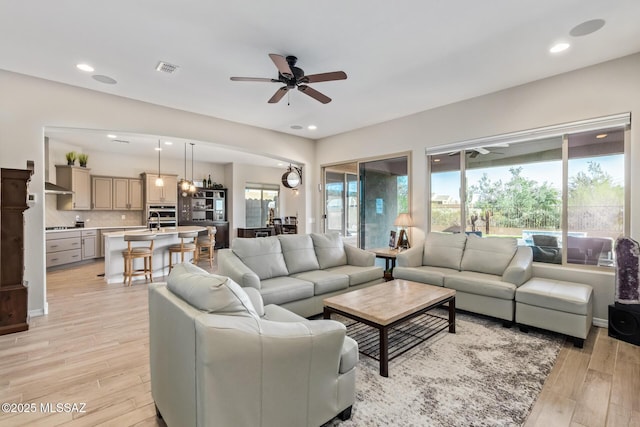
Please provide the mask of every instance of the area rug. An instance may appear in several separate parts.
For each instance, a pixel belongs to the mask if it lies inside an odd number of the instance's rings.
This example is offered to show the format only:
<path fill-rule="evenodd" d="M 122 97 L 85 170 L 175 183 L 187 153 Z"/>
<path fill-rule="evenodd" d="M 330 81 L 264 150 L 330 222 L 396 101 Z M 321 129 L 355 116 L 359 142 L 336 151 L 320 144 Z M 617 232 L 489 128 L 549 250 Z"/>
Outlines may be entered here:
<path fill-rule="evenodd" d="M 389 378 L 379 376 L 379 362 L 361 354 L 356 377 L 356 399 L 350 420 L 342 422 L 335 418 L 324 427 L 382 426 L 519 426 L 524 423 L 554 363 L 564 340 L 562 336 L 533 331 L 524 334 L 516 327 L 505 329 L 500 321 L 460 312 L 456 319 L 456 334 L 442 332 L 389 362 Z"/>

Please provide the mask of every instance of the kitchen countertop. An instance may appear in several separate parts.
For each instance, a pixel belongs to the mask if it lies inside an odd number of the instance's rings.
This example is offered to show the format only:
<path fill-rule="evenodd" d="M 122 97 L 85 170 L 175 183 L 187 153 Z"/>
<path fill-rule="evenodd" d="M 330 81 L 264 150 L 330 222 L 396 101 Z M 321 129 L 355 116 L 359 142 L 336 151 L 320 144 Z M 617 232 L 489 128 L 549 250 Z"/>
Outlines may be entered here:
<path fill-rule="evenodd" d="M 126 235 L 141 235 L 154 234 L 160 236 L 176 235 L 181 232 L 200 232 L 206 230 L 206 227 L 198 226 L 179 226 L 175 227 L 164 227 L 157 231 L 155 230 L 151 231 L 147 229 L 143 230 L 119 231 L 110 232 L 102 233 L 106 237 L 118 237 Z"/>
<path fill-rule="evenodd" d="M 73 231 L 91 230 L 116 229 L 128 228 L 135 229 L 146 229 L 146 226 L 142 225 L 138 225 L 136 226 L 106 226 L 84 227 L 80 227 L 64 229 L 50 230 L 45 230 L 46 233 L 53 233 Z"/>

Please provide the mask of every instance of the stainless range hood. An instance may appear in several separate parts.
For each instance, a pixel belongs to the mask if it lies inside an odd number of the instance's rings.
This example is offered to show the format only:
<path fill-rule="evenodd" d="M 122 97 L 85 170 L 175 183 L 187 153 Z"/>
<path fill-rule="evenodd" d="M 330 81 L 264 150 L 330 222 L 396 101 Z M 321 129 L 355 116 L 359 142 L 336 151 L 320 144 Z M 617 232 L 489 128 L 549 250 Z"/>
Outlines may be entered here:
<path fill-rule="evenodd" d="M 45 165 L 45 171 L 44 194 L 57 194 L 66 195 L 73 194 L 73 191 L 58 185 L 52 183 L 48 181 L 49 177 L 49 139 L 46 135 L 44 139 Z"/>
<path fill-rule="evenodd" d="M 44 193 L 47 194 L 73 194 L 73 191 L 49 182 L 45 182 L 44 185 Z"/>

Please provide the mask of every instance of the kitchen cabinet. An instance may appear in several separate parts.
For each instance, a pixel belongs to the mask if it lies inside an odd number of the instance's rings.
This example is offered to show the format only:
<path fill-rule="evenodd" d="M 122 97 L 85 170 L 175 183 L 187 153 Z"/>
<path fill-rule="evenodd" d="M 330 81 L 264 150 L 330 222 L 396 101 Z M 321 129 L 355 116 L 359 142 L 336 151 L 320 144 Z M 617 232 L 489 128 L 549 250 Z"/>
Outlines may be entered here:
<path fill-rule="evenodd" d="M 215 238 L 216 239 L 215 246 L 216 249 L 229 248 L 229 225 L 228 221 L 214 221 L 213 224 L 217 230 Z"/>
<path fill-rule="evenodd" d="M 3 168 L 0 171 L 0 309 L 0 335 L 28 330 L 29 326 L 27 318 L 28 300 L 28 288 L 24 280 L 24 228 L 25 224 L 24 211 L 28 209 L 27 200 L 27 184 L 32 174 L 32 170 L 7 169 Z"/>
<path fill-rule="evenodd" d="M 71 190 L 74 194 L 59 194 L 57 197 L 57 204 L 58 210 L 91 210 L 91 184 L 90 169 L 81 167 L 62 165 L 56 165 L 56 184 L 63 187 Z"/>
<path fill-rule="evenodd" d="M 143 210 L 143 187 L 141 179 L 129 178 L 113 178 L 113 210 Z"/>
<path fill-rule="evenodd" d="M 198 224 L 190 224 L 193 225 L 201 225 L 205 226 L 210 225 L 214 221 L 226 221 L 226 189 L 208 189 L 198 188 L 194 194 L 185 196 L 179 195 L 178 201 L 179 223 L 193 222 Z"/>
<path fill-rule="evenodd" d="M 92 210 L 143 210 L 143 191 L 142 180 L 134 178 L 98 176 L 91 176 L 92 186 Z"/>
<path fill-rule="evenodd" d="M 112 198 L 113 190 L 113 180 L 111 177 L 91 176 L 92 186 L 92 210 L 112 210 L 113 208 Z"/>
<path fill-rule="evenodd" d="M 229 224 L 226 220 L 226 189 L 210 189 L 198 188 L 196 192 L 193 196 L 185 196 L 179 195 L 178 202 L 178 225 L 205 226 L 213 226 L 217 227 L 215 249 L 229 248 Z"/>
<path fill-rule="evenodd" d="M 46 268 L 75 262 L 82 260 L 82 236 L 81 231 L 72 230 L 60 232 L 46 233 Z"/>
<path fill-rule="evenodd" d="M 155 182 L 158 174 L 148 173 L 142 173 L 145 184 L 145 202 L 148 204 L 176 204 L 178 191 L 177 186 L 177 175 L 161 175 L 165 184 L 161 187 L 156 187 Z"/>
<path fill-rule="evenodd" d="M 81 238 L 82 260 L 97 258 L 99 255 L 99 240 L 97 237 L 97 230 L 81 230 Z"/>

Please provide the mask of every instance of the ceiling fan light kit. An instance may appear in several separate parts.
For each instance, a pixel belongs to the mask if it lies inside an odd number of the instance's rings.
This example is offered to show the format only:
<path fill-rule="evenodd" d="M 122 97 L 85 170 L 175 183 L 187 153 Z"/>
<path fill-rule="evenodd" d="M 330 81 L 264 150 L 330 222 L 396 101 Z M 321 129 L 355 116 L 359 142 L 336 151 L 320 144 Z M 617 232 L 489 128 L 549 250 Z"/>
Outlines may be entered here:
<path fill-rule="evenodd" d="M 292 89 L 297 89 L 301 92 L 324 104 L 331 102 L 331 98 L 306 85 L 312 83 L 341 80 L 347 79 L 347 74 L 343 71 L 339 71 L 309 75 L 305 75 L 303 69 L 296 67 L 297 57 L 293 56 L 289 56 L 285 57 L 277 54 L 268 54 L 278 70 L 278 78 L 233 77 L 229 78 L 234 81 L 268 82 L 285 84 L 285 86 L 279 88 L 273 96 L 268 100 L 268 103 L 277 103 Z"/>

